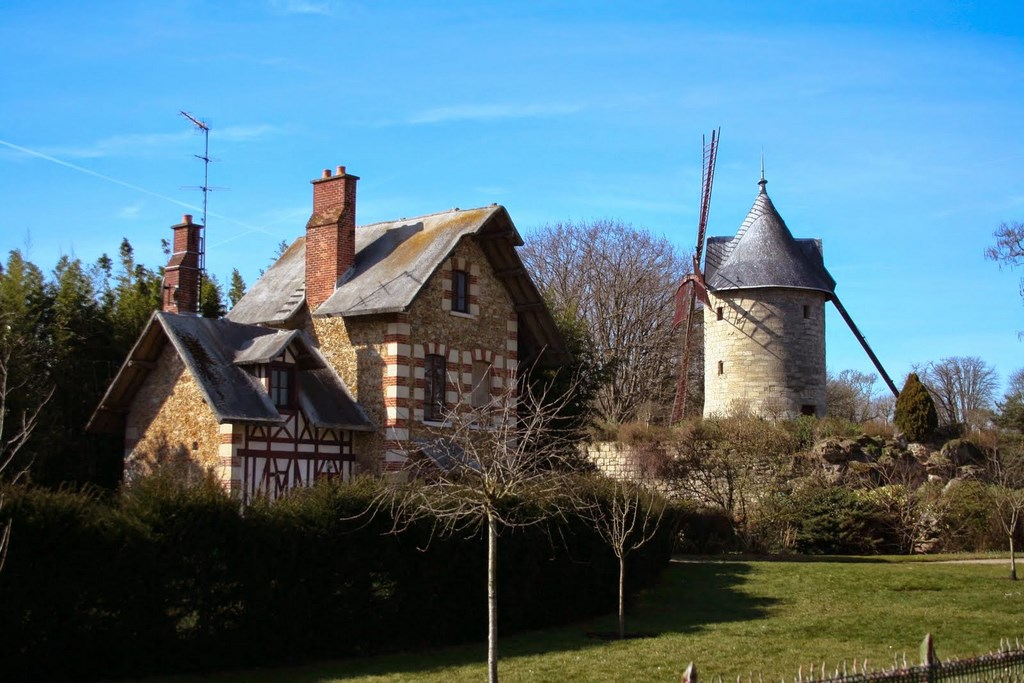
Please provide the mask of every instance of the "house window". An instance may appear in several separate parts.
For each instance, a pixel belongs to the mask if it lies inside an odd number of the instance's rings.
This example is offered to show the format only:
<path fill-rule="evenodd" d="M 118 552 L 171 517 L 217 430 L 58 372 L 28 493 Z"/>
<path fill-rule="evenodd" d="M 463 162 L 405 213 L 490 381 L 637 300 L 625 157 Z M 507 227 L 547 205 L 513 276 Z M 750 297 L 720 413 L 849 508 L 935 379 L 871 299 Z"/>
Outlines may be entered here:
<path fill-rule="evenodd" d="M 290 409 L 293 405 L 294 370 L 291 367 L 273 366 L 270 371 L 270 385 L 269 389 L 271 398 L 276 408 Z"/>
<path fill-rule="evenodd" d="M 452 274 L 452 310 L 458 312 L 465 313 L 469 313 L 469 277 L 467 272 L 463 270 L 454 270 Z"/>
<path fill-rule="evenodd" d="M 803 318 L 807 320 L 810 316 L 810 309 L 809 305 L 803 305 Z"/>
<path fill-rule="evenodd" d="M 475 408 L 480 408 L 486 406 L 490 401 L 490 395 L 491 373 L 489 364 L 481 361 L 477 361 L 473 363 L 472 372 L 472 384 L 471 405 Z"/>
<path fill-rule="evenodd" d="M 724 362 L 722 361 L 718 361 L 717 366 L 717 374 L 719 375 L 723 375 L 724 373 Z"/>
<path fill-rule="evenodd" d="M 716 319 L 720 321 L 721 320 L 723 320 L 724 316 L 724 311 L 723 307 L 717 307 L 716 312 Z"/>
<path fill-rule="evenodd" d="M 425 382 L 424 391 L 424 421 L 443 421 L 445 409 L 446 375 L 446 359 L 440 355 L 430 354 L 425 356 L 424 377 Z"/>

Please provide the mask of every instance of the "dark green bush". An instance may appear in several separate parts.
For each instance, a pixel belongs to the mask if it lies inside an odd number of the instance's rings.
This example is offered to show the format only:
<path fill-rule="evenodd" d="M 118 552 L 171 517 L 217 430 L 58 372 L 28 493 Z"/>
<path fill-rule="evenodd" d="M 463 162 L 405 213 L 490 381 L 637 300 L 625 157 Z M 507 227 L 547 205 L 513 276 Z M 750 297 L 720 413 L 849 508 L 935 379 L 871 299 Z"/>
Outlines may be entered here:
<path fill-rule="evenodd" d="M 775 552 L 796 552 L 806 554 L 869 554 L 898 552 L 899 544 L 893 530 L 894 526 L 881 509 L 869 499 L 850 489 L 815 482 L 806 484 L 790 493 L 778 493 L 763 501 L 753 533 L 756 543 L 764 550 Z"/>
<path fill-rule="evenodd" d="M 942 493 L 937 503 L 940 550 L 947 552 L 979 551 L 1001 549 L 1006 546 L 1006 538 L 993 511 L 986 485 L 978 481 L 969 480 L 952 482 Z"/>
<path fill-rule="evenodd" d="M 938 426 L 938 418 L 934 402 L 927 389 L 921 382 L 916 373 L 910 373 L 895 405 L 894 424 L 910 442 L 920 442 L 926 440 L 934 434 Z"/>
<path fill-rule="evenodd" d="M 6 489 L 0 521 L 14 520 L 10 551 L 0 578 L 0 665 L 6 681 L 110 678 L 254 664 L 275 665 L 317 658 L 353 656 L 399 648 L 432 647 L 486 636 L 486 545 L 480 532 L 437 537 L 428 518 L 397 533 L 388 507 L 374 507 L 381 494 L 379 482 L 327 483 L 299 491 L 282 500 L 242 509 L 210 479 L 187 488 L 166 477 L 153 477 L 119 497 L 15 487 Z M 528 527 L 506 529 L 499 544 L 499 613 L 502 632 L 561 623 L 615 610 L 617 566 L 610 551 L 585 522 L 571 516 Z M 629 587 L 632 592 L 650 584 L 668 561 L 676 522 L 666 518 L 658 539 L 630 557 Z"/>

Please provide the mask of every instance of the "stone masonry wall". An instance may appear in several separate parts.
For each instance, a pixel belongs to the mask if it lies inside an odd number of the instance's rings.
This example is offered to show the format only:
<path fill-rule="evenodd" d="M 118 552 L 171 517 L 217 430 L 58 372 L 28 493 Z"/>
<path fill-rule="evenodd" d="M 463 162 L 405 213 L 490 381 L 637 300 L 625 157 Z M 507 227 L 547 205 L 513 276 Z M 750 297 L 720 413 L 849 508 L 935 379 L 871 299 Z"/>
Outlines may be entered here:
<path fill-rule="evenodd" d="M 472 391 L 472 369 L 474 361 L 491 365 L 490 391 L 495 395 L 508 386 L 517 364 L 517 315 L 504 287 L 494 276 L 486 258 L 474 239 L 463 239 L 423 288 L 406 313 L 340 318 L 313 318 L 306 328 L 377 427 L 376 434 L 356 434 L 355 450 L 363 466 L 372 470 L 400 468 L 410 440 L 430 436 L 436 426 L 423 423 L 424 364 L 427 353 L 446 357 L 448 381 L 446 397 L 449 406 L 468 399 Z M 451 311 L 452 270 L 465 270 L 469 275 L 469 313 Z"/>
<path fill-rule="evenodd" d="M 383 450 L 383 436 L 380 432 L 385 426 L 385 411 L 383 386 L 386 369 L 385 357 L 387 352 L 385 338 L 389 324 L 396 316 L 392 315 L 364 316 L 346 319 L 339 317 L 321 317 L 312 319 L 307 329 L 327 361 L 331 364 L 378 429 L 374 434 L 355 432 L 354 451 L 361 471 L 379 472 Z"/>
<path fill-rule="evenodd" d="M 474 361 L 486 363 L 491 367 L 490 394 L 501 394 L 512 382 L 517 366 L 518 337 L 517 314 L 504 286 L 494 275 L 487 259 L 474 239 L 463 239 L 422 290 L 409 311 L 409 343 L 412 351 L 411 376 L 413 389 L 410 399 L 409 439 L 430 436 L 430 427 L 424 424 L 423 396 L 425 355 L 433 353 L 446 356 L 448 376 L 446 402 L 449 408 L 462 401 L 468 402 L 472 391 L 472 367 Z M 469 314 L 451 311 L 452 270 L 463 270 L 469 273 Z"/>
<path fill-rule="evenodd" d="M 170 465 L 195 470 L 197 474 L 210 469 L 217 470 L 219 463 L 220 428 L 214 415 L 207 405 L 201 391 L 172 345 L 167 343 L 154 370 L 149 373 L 138 392 L 126 419 L 126 480 L 150 472 L 156 466 Z"/>
<path fill-rule="evenodd" d="M 814 415 L 825 415 L 825 293 L 806 290 L 784 289 L 758 289 L 709 293 L 710 304 L 704 307 L 705 335 L 705 417 L 748 411 L 767 417 L 794 417 L 800 415 L 803 406 L 813 406 Z"/>

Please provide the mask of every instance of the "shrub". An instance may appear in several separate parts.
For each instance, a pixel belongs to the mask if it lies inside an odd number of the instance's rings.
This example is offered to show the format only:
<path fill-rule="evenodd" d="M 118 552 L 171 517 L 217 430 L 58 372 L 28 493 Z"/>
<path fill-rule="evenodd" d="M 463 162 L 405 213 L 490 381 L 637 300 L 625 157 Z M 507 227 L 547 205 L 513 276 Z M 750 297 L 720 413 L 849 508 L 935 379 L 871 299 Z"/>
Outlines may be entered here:
<path fill-rule="evenodd" d="M 352 656 L 387 650 L 442 645 L 479 637 L 486 622 L 486 544 L 478 529 L 446 538 L 433 536 L 434 520 L 426 519 L 397 533 L 378 481 L 328 482 L 296 491 L 273 504 L 263 501 L 243 509 L 210 478 L 188 485 L 162 475 L 140 479 L 122 496 L 102 498 L 94 494 L 15 487 L 6 489 L 0 523 L 13 519 L 12 545 L 0 581 L 0 668 L 6 681 L 112 678 L 243 665 L 276 665 L 317 658 Z M 505 632 L 560 623 L 614 610 L 617 566 L 610 550 L 585 521 L 569 516 L 531 527 L 510 529 L 499 544 L 501 629 Z M 628 589 L 633 592 L 649 585 L 668 561 L 677 523 L 665 517 L 657 539 L 629 557 Z"/>
<path fill-rule="evenodd" d="M 823 486 L 817 482 L 809 482 L 788 494 L 778 493 L 765 499 L 759 511 L 757 523 L 753 525 L 756 540 L 766 551 L 794 551 L 807 554 L 871 554 L 895 551 L 899 546 L 881 509 L 857 492 L 838 486 Z"/>
<path fill-rule="evenodd" d="M 922 383 L 916 373 L 910 373 L 904 386 L 896 402 L 894 421 L 896 426 L 909 441 L 916 442 L 924 441 L 932 435 L 938 426 L 938 418 L 934 403 L 928 391 Z"/>
<path fill-rule="evenodd" d="M 950 483 L 941 494 L 937 506 L 937 521 L 940 533 L 939 549 L 946 552 L 980 551 L 1004 548 L 1006 539 L 993 513 L 990 500 L 987 495 L 987 487 L 979 481 L 967 480 L 957 480 Z"/>

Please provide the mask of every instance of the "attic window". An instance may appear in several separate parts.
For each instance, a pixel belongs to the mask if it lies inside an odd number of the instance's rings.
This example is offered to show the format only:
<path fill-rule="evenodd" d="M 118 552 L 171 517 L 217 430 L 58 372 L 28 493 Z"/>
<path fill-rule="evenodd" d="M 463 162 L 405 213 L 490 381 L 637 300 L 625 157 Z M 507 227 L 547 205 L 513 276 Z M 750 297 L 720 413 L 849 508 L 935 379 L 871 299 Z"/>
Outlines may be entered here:
<path fill-rule="evenodd" d="M 452 275 L 452 310 L 456 312 L 465 313 L 469 313 L 469 276 L 467 272 L 463 270 L 453 270 Z"/>
<path fill-rule="evenodd" d="M 269 390 L 270 396 L 276 408 L 287 409 L 292 408 L 293 404 L 294 382 L 294 372 L 293 368 L 285 366 L 272 366 L 270 370 L 270 385 Z"/>

